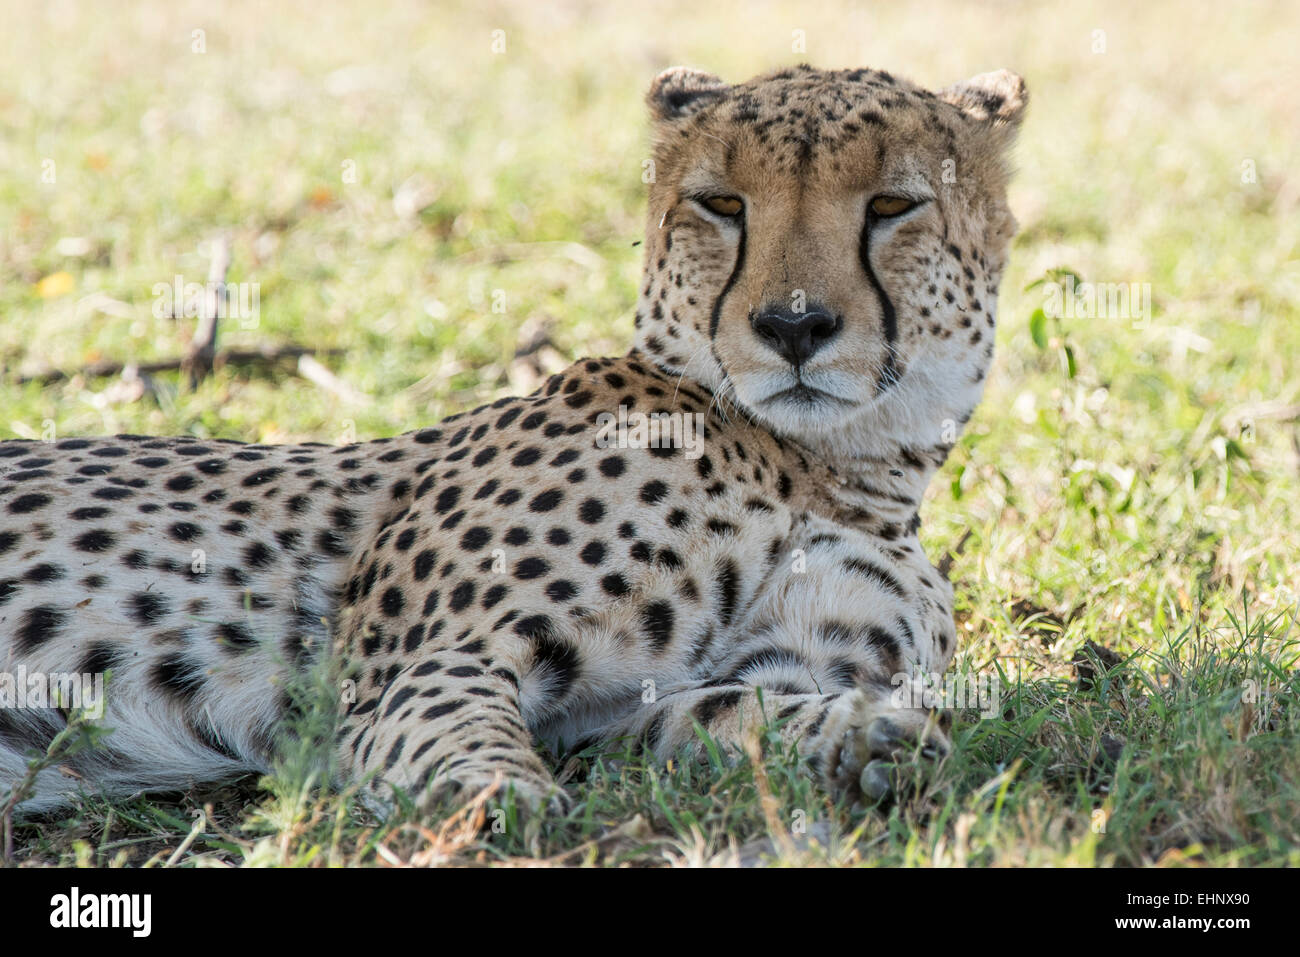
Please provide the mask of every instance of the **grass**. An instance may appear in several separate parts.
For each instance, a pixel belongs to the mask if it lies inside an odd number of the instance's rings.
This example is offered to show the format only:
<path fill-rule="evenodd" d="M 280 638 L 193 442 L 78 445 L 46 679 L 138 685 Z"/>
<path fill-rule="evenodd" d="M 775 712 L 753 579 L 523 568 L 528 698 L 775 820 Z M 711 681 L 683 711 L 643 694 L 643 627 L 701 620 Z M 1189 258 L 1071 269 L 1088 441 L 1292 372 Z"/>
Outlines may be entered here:
<path fill-rule="evenodd" d="M 93 6 L 3 3 L 0 158 L 0 437 L 145 432 L 275 441 L 390 435 L 531 385 L 546 365 L 626 350 L 637 290 L 646 132 L 639 95 L 658 68 L 682 61 L 737 79 L 786 62 L 881 66 L 935 87 L 1002 65 L 1024 73 L 1034 98 L 1018 151 L 1012 205 L 1023 224 L 1003 286 L 996 363 L 985 402 L 929 494 L 921 537 L 933 559 L 952 551 L 962 645 L 955 668 L 1002 677 L 1000 713 L 959 715 L 955 751 L 911 806 L 866 814 L 828 805 L 769 734 L 760 760 L 701 765 L 586 762 L 566 784 L 576 808 L 565 822 L 486 821 L 371 820 L 349 793 L 322 789 L 319 753 L 307 745 L 268 779 L 186 796 L 89 803 L 70 816 L 17 826 L 17 861 L 114 865 L 485 863 L 624 864 L 769 862 L 892 865 L 1300 865 L 1300 711 L 1296 704 L 1300 489 L 1300 234 L 1294 6 L 1077 5 L 1042 8 L 923 4 L 866 12 L 849 3 L 627 7 L 390 2 L 365 11 L 294 4 L 144 4 L 111 20 Z M 228 330 L 224 346 L 296 342 L 339 352 L 324 360 L 361 398 L 326 391 L 292 371 L 225 367 L 192 392 L 168 374 L 133 383 L 76 376 L 56 384 L 16 384 L 16 375 L 111 358 L 142 360 L 179 354 L 193 323 L 154 316 L 154 284 L 205 277 L 204 240 L 229 237 L 233 280 L 259 283 L 258 327 Z M 1150 320 L 1042 318 L 1042 278 L 1067 268 L 1090 282 L 1151 284 Z M 544 347 L 517 359 L 521 338 Z"/>

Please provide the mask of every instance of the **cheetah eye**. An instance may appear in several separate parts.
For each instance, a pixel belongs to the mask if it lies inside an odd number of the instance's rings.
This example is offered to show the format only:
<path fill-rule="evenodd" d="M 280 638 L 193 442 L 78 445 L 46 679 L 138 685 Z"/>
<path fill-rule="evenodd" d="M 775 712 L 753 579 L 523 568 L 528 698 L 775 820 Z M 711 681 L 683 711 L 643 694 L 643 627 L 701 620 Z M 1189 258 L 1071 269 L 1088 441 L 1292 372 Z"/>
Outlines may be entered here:
<path fill-rule="evenodd" d="M 870 208 L 873 213 L 879 216 L 888 218 L 897 216 L 909 211 L 919 205 L 915 201 L 901 197 L 884 195 L 873 198 L 870 203 Z"/>
<path fill-rule="evenodd" d="M 727 196 L 715 196 L 700 200 L 701 204 L 717 215 L 729 218 L 739 215 L 743 208 L 743 204 L 741 200 L 735 197 Z"/>

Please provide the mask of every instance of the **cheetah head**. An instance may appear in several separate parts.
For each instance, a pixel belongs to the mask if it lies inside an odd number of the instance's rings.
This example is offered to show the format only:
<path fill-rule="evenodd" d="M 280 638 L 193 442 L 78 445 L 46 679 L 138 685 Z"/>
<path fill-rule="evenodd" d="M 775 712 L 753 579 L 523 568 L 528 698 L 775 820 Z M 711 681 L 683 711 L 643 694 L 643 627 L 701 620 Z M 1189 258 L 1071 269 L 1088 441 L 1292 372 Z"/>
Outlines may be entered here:
<path fill-rule="evenodd" d="M 945 454 L 978 401 L 992 354 L 997 285 L 1016 224 L 1006 204 L 1007 156 L 1028 99 L 1022 79 L 1006 71 L 981 75 L 936 94 L 874 70 L 820 71 L 803 65 L 732 86 L 707 73 L 674 67 L 657 77 L 649 92 L 655 142 L 649 199 L 646 274 L 637 316 L 638 346 L 663 368 L 702 383 L 775 432 L 836 456 L 888 455 L 902 444 Z"/>

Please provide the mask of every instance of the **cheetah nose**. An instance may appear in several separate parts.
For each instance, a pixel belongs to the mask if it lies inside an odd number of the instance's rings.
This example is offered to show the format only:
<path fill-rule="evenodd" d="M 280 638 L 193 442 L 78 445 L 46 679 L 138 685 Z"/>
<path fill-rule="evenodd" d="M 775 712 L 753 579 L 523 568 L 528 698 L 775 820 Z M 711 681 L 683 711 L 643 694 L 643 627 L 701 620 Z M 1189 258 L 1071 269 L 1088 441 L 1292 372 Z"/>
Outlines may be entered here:
<path fill-rule="evenodd" d="M 810 304 L 804 311 L 798 313 L 787 307 L 767 307 L 751 319 L 751 324 L 755 332 L 762 341 L 793 365 L 799 367 L 811 357 L 818 349 L 837 335 L 842 325 L 842 318 L 832 316 L 825 308 Z"/>

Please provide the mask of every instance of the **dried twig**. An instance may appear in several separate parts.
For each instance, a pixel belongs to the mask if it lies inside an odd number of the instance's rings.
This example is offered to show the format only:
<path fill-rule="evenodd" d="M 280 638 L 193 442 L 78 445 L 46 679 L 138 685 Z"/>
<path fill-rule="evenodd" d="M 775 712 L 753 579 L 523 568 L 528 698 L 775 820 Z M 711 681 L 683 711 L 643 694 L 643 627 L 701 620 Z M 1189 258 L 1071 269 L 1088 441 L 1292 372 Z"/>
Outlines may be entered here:
<path fill-rule="evenodd" d="M 175 357 L 166 359 L 143 362 L 123 362 L 115 360 L 107 360 L 91 363 L 73 371 L 51 370 L 13 378 L 16 384 L 35 382 L 50 384 L 78 376 L 89 377 L 101 377 L 119 375 L 129 366 L 133 366 L 138 372 L 144 374 L 178 370 L 183 369 L 188 357 Z M 290 344 L 280 345 L 268 345 L 252 349 L 234 349 L 217 352 L 214 356 L 213 369 L 229 365 L 243 365 L 275 362 L 286 359 L 297 359 L 303 356 L 338 355 L 345 351 L 337 348 L 321 349 Z"/>
<path fill-rule="evenodd" d="M 182 363 L 181 370 L 187 374 L 192 389 L 214 370 L 219 319 L 225 310 L 226 290 L 225 282 L 230 263 L 230 250 L 228 241 L 223 237 L 218 237 L 211 242 L 211 258 L 208 275 L 208 280 L 198 323 L 188 352 Z"/>
<path fill-rule="evenodd" d="M 957 557 L 961 555 L 968 541 L 973 536 L 973 530 L 968 528 L 963 535 L 953 550 L 946 552 L 941 558 L 936 567 L 939 572 L 946 580 Z"/>
<path fill-rule="evenodd" d="M 300 375 L 322 388 L 353 404 L 363 405 L 371 402 L 371 397 L 357 390 L 337 376 L 309 354 L 302 354 L 298 360 L 297 370 Z"/>

